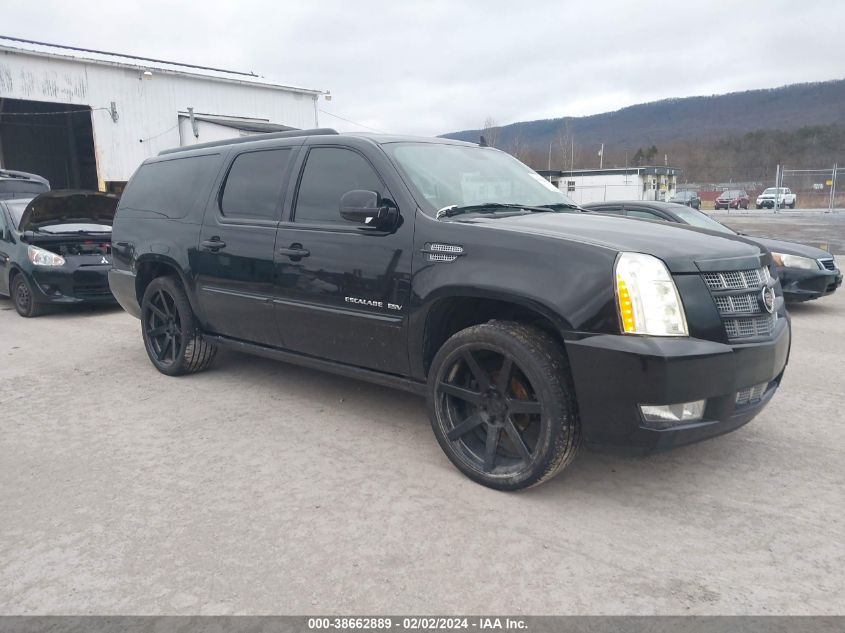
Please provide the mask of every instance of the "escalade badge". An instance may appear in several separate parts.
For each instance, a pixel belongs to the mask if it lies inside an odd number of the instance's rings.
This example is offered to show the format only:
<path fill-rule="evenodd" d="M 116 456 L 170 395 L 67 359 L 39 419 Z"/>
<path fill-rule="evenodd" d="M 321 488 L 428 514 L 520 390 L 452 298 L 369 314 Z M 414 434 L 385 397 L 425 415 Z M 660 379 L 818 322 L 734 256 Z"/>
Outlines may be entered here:
<path fill-rule="evenodd" d="M 765 287 L 762 292 L 763 303 L 769 314 L 773 313 L 774 307 L 774 297 L 775 297 L 773 289 L 770 287 Z"/>

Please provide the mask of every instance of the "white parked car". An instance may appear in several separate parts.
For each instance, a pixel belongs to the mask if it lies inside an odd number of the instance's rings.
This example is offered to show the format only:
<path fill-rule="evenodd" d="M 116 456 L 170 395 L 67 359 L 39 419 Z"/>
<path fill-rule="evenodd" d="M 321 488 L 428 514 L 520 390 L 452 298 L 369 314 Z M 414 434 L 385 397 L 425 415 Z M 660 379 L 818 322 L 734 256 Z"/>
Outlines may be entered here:
<path fill-rule="evenodd" d="M 784 207 L 795 208 L 797 200 L 797 196 L 788 188 L 781 187 L 778 193 L 778 188 L 772 187 L 764 190 L 756 199 L 756 209 L 767 208 L 774 208 L 776 196 L 778 207 Z"/>

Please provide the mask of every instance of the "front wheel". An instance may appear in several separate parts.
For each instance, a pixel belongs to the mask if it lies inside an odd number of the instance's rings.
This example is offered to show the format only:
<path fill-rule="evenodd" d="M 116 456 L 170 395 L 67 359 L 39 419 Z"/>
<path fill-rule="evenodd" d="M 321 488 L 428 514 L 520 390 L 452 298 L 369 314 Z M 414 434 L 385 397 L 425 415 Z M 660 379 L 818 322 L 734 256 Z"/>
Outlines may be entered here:
<path fill-rule="evenodd" d="M 10 293 L 16 310 L 19 315 L 26 318 L 36 317 L 43 313 L 44 309 L 43 305 L 35 301 L 34 294 L 28 282 L 22 273 L 17 273 L 13 279 L 11 284 Z"/>
<path fill-rule="evenodd" d="M 162 373 L 172 376 L 198 372 L 207 368 L 213 360 L 216 353 L 216 346 L 203 339 L 199 331 L 187 296 L 180 282 L 174 277 L 166 276 L 156 278 L 149 284 L 143 296 L 141 308 L 142 337 L 149 357 L 154 366 Z"/>
<path fill-rule="evenodd" d="M 512 322 L 492 321 L 459 331 L 443 345 L 433 360 L 428 383 L 428 407 L 434 433 L 440 445 L 453 464 L 471 479 L 490 488 L 512 491 L 538 485 L 562 471 L 574 458 L 580 445 L 581 434 L 573 386 L 566 357 L 559 343 L 540 329 Z"/>

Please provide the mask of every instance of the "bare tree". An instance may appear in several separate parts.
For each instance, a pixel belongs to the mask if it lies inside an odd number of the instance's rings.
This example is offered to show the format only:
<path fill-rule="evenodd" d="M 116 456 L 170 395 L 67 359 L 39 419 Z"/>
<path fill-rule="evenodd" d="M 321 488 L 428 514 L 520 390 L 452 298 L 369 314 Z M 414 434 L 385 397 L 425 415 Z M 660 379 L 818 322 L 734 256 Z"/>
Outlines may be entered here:
<path fill-rule="evenodd" d="M 510 154 L 522 162 L 529 162 L 530 157 L 529 154 L 529 149 L 523 137 L 521 132 L 517 130 L 514 134 L 506 150 Z"/>
<path fill-rule="evenodd" d="M 499 136 L 500 128 L 492 117 L 488 115 L 485 120 L 482 129 L 482 137 L 483 135 L 487 144 L 492 147 L 496 147 L 499 140 Z"/>
<path fill-rule="evenodd" d="M 557 143 L 558 154 L 556 162 L 559 168 L 564 170 L 574 168 L 575 153 L 574 136 L 572 131 L 570 119 L 567 118 L 557 131 Z"/>

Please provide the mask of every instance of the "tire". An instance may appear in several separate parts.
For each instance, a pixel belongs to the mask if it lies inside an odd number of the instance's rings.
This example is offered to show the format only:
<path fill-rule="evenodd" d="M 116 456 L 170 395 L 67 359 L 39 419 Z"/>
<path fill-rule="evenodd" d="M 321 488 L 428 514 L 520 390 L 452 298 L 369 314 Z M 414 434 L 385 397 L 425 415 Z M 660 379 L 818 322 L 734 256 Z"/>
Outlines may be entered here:
<path fill-rule="evenodd" d="M 562 471 L 574 458 L 581 444 L 581 429 L 568 361 L 560 345 L 553 337 L 534 327 L 507 321 L 491 321 L 485 324 L 470 327 L 455 334 L 439 349 L 432 363 L 428 381 L 428 409 L 433 430 L 439 444 L 454 465 L 473 481 L 497 490 L 513 491 L 539 485 Z"/>
<path fill-rule="evenodd" d="M 156 277 L 145 290 L 141 306 L 141 326 L 144 345 L 151 362 L 161 373 L 172 376 L 199 372 L 209 367 L 217 352 L 216 346 L 202 338 L 187 296 L 180 281 L 173 276 Z"/>
<path fill-rule="evenodd" d="M 13 277 L 10 286 L 10 296 L 17 312 L 21 316 L 27 318 L 36 317 L 44 313 L 45 309 L 44 305 L 35 301 L 33 292 L 29 283 L 23 274 L 19 273 Z"/>
<path fill-rule="evenodd" d="M 755 205 L 758 210 L 762 208 L 762 206 L 758 204 L 756 205 Z"/>
<path fill-rule="evenodd" d="M 796 203 L 794 200 L 792 203 L 788 205 L 790 209 L 794 209 L 796 207 Z"/>

